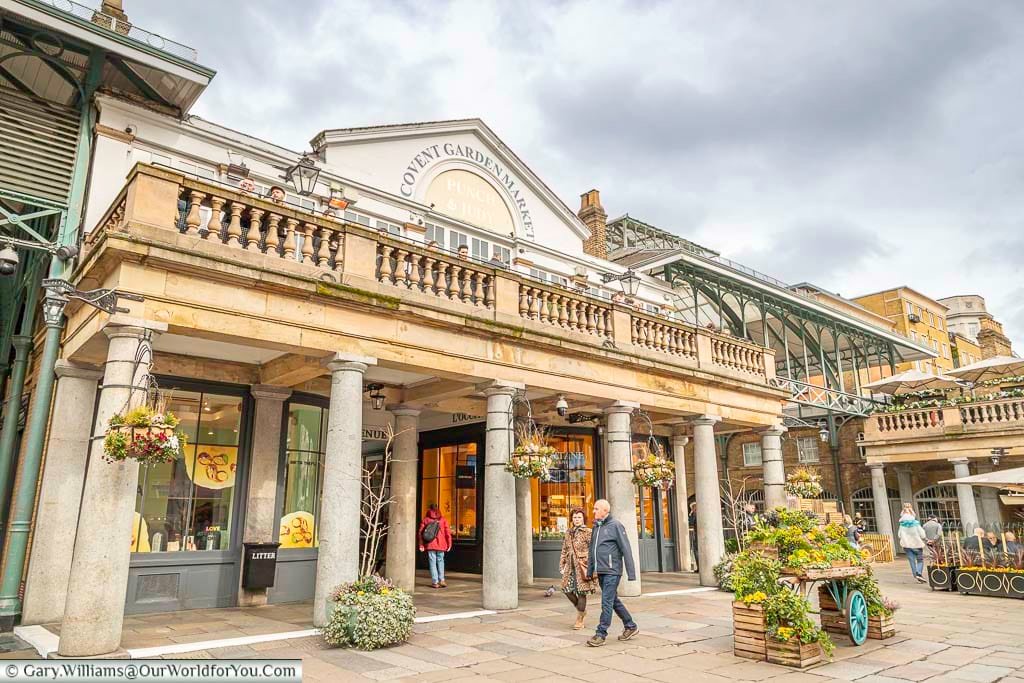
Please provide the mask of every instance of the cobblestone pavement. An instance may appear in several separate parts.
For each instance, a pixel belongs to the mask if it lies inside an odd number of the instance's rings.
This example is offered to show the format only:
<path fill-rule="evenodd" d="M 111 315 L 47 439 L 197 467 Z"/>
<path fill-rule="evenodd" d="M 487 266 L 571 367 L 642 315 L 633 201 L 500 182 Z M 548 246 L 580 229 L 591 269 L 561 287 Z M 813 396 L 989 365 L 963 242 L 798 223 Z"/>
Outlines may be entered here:
<path fill-rule="evenodd" d="M 607 646 L 598 649 L 585 646 L 598 614 L 589 612 L 585 631 L 571 631 L 572 607 L 559 593 L 544 599 L 541 587 L 525 590 L 520 610 L 473 618 L 417 624 L 413 638 L 402 646 L 370 652 L 324 648 L 316 637 L 202 651 L 186 655 L 199 658 L 270 657 L 302 657 L 306 681 L 357 681 L 380 680 L 423 681 L 531 681 L 535 680 L 628 682 L 644 680 L 689 683 L 700 681 L 771 681 L 777 683 L 852 681 L 879 683 L 910 681 L 987 683 L 993 681 L 1024 682 L 1024 605 L 1015 600 L 937 593 L 910 580 L 908 568 L 900 562 L 876 568 L 884 593 L 898 600 L 903 608 L 895 615 L 899 631 L 896 637 L 855 647 L 839 636 L 833 661 L 803 672 L 770 664 L 737 658 L 732 655 L 730 595 L 719 591 L 625 599 L 642 632 L 628 643 L 615 640 L 622 624 L 614 623 Z M 694 585 L 691 577 L 676 579 L 674 589 Z M 417 601 L 434 603 L 445 597 L 432 595 Z M 466 599 L 452 595 L 454 603 Z"/>

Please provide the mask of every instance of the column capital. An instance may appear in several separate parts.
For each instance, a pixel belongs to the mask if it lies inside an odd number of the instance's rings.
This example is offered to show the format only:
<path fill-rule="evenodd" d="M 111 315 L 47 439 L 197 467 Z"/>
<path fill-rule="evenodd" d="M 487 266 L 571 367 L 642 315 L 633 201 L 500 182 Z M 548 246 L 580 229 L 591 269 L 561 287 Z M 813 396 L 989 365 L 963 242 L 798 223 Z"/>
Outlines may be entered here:
<path fill-rule="evenodd" d="M 475 389 L 488 397 L 495 395 L 513 395 L 518 391 L 525 390 L 525 383 L 496 380 L 489 382 L 483 383 L 476 385 Z"/>
<path fill-rule="evenodd" d="M 421 413 L 421 409 L 405 405 L 396 405 L 394 406 L 390 406 L 386 409 L 397 417 L 418 417 Z"/>
<path fill-rule="evenodd" d="M 59 378 L 68 377 L 84 379 L 94 381 L 99 381 L 103 376 L 103 372 L 100 368 L 90 365 L 84 365 L 73 363 L 65 359 L 58 359 L 55 364 L 54 369 L 55 375 Z"/>
<path fill-rule="evenodd" d="M 970 459 L 966 457 L 958 457 L 954 458 L 949 458 L 948 462 L 955 465 L 965 465 L 969 463 Z"/>
<path fill-rule="evenodd" d="M 32 347 L 32 340 L 31 336 L 25 335 L 13 335 L 11 338 L 11 342 L 17 353 L 25 353 Z"/>
<path fill-rule="evenodd" d="M 872 463 L 867 463 L 867 467 L 871 470 L 875 471 L 876 470 L 880 471 L 884 470 L 885 464 L 880 462 L 870 462 Z"/>
<path fill-rule="evenodd" d="M 602 412 L 606 415 L 625 413 L 632 414 L 633 411 L 639 408 L 639 403 L 630 401 L 617 401 L 611 405 L 604 408 Z"/>
<path fill-rule="evenodd" d="M 263 400 L 283 402 L 289 398 L 293 392 L 291 388 L 287 387 L 271 385 L 258 384 L 250 386 L 250 394 L 258 400 Z"/>
<path fill-rule="evenodd" d="M 781 436 L 788 431 L 788 428 L 784 425 L 779 424 L 768 427 L 764 429 L 759 432 L 762 437 L 767 436 Z"/>
<path fill-rule="evenodd" d="M 126 334 L 117 333 L 115 336 L 141 336 L 147 331 L 159 334 L 167 332 L 168 328 L 167 323 L 140 318 L 132 317 L 122 313 L 116 313 L 108 318 L 103 324 L 103 331 L 108 337 L 112 336 L 111 328 L 118 330 L 135 330 Z"/>
<path fill-rule="evenodd" d="M 691 424 L 695 426 L 712 426 L 721 421 L 723 419 L 719 416 L 707 415 L 702 415 L 691 420 Z"/>
<path fill-rule="evenodd" d="M 344 370 L 353 370 L 363 373 L 370 366 L 377 365 L 377 358 L 346 352 L 337 352 L 320 361 L 331 373 Z"/>

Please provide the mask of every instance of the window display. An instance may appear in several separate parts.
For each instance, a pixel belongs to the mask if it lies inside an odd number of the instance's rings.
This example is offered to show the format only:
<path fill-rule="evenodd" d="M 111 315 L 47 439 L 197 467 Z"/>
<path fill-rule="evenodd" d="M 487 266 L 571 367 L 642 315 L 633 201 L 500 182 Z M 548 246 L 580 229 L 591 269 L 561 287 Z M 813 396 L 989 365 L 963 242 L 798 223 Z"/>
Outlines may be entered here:
<path fill-rule="evenodd" d="M 471 442 L 426 449 L 422 451 L 422 474 L 421 483 L 422 493 L 420 517 L 424 517 L 430 503 L 436 503 L 449 524 L 455 540 L 475 540 L 477 536 L 477 492 L 478 470 L 477 443 Z"/>
<path fill-rule="evenodd" d="M 220 550 L 229 549 L 235 485 L 238 467 L 240 433 L 242 422 L 242 397 L 201 392 L 166 390 L 167 410 L 181 419 L 178 429 L 187 436 L 187 444 L 179 457 L 172 461 L 140 468 L 135 525 L 131 540 L 133 553 Z"/>
<path fill-rule="evenodd" d="M 327 409 L 317 406 L 292 402 L 288 408 L 288 423 L 285 447 L 284 497 L 280 523 L 279 540 L 282 548 L 309 548 L 318 546 L 318 536 L 316 522 L 322 485 L 322 474 L 327 423 Z"/>
<path fill-rule="evenodd" d="M 596 498 L 596 490 L 594 480 L 594 454 L 593 437 L 589 434 L 555 434 L 549 436 L 548 443 L 562 454 L 551 471 L 550 481 L 531 480 L 531 501 L 533 509 L 533 533 L 536 540 L 561 540 L 564 533 L 568 528 L 570 510 L 578 506 L 586 511 L 588 520 L 592 517 L 592 508 Z"/>

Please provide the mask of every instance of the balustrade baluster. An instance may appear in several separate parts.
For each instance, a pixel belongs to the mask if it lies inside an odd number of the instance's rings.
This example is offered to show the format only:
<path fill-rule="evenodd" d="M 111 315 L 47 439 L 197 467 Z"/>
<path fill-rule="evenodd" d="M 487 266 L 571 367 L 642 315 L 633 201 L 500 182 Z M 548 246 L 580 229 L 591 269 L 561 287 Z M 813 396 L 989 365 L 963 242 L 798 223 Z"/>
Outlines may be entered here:
<path fill-rule="evenodd" d="M 319 231 L 320 242 L 318 246 L 317 255 L 317 266 L 321 268 L 328 268 L 331 254 L 330 247 L 330 239 L 332 232 L 329 228 L 321 227 Z"/>
<path fill-rule="evenodd" d="M 590 303 L 585 303 L 586 331 L 591 334 L 594 334 L 596 330 L 595 313 L 596 313 L 594 305 Z"/>
<path fill-rule="evenodd" d="M 485 303 L 486 308 L 494 310 L 495 306 L 495 290 L 497 279 L 496 275 L 492 274 L 486 274 Z"/>
<path fill-rule="evenodd" d="M 186 234 L 195 235 L 199 233 L 199 229 L 201 222 L 201 215 L 200 208 L 202 201 L 206 198 L 206 194 L 198 191 L 193 190 L 189 192 L 189 206 L 185 221 L 186 225 Z"/>
<path fill-rule="evenodd" d="M 303 236 L 301 248 L 301 262 L 310 265 L 315 265 L 313 242 L 313 237 L 315 226 L 309 223 L 303 223 L 301 230 L 302 237 Z"/>
<path fill-rule="evenodd" d="M 282 247 L 282 252 L 283 258 L 290 260 L 295 260 L 296 246 L 296 242 L 295 231 L 299 221 L 290 217 L 285 219 L 285 238 Z"/>
<path fill-rule="evenodd" d="M 605 323 L 603 314 L 603 310 L 596 305 L 594 314 L 595 320 L 595 331 L 598 336 L 604 336 L 605 332 Z"/>
<path fill-rule="evenodd" d="M 216 196 L 210 196 L 211 208 L 211 214 L 206 226 L 206 231 L 203 237 L 208 239 L 211 235 L 215 235 L 218 240 L 221 240 L 222 224 L 221 210 L 226 200 Z"/>
<path fill-rule="evenodd" d="M 528 300 L 529 288 L 521 283 L 518 285 L 519 291 L 519 310 L 520 316 L 525 318 L 529 317 L 529 302 Z"/>
<path fill-rule="evenodd" d="M 258 251 L 260 247 L 262 218 L 265 212 L 262 209 L 252 208 L 249 211 L 249 226 L 245 233 L 242 244 L 243 248 L 248 250 L 251 244 L 255 244 Z"/>
<path fill-rule="evenodd" d="M 409 267 L 406 259 L 409 255 L 409 251 L 400 247 L 395 247 L 392 256 L 394 260 L 394 270 L 393 272 L 395 285 L 408 287 L 408 273 Z"/>
<path fill-rule="evenodd" d="M 409 278 L 409 289 L 419 291 L 423 291 L 423 282 L 426 275 L 425 271 L 420 264 L 425 260 L 425 256 L 414 253 L 410 253 Z"/>
<path fill-rule="evenodd" d="M 279 255 L 279 234 L 280 228 L 279 224 L 283 217 L 275 213 L 270 213 L 268 216 L 265 240 L 263 252 L 269 254 Z"/>
<path fill-rule="evenodd" d="M 539 310 L 539 322 L 546 323 L 550 322 L 550 310 L 549 310 L 551 294 L 545 290 L 539 290 L 540 305 Z"/>
<path fill-rule="evenodd" d="M 230 201 L 230 214 L 229 223 L 227 229 L 227 245 L 237 247 L 241 246 L 242 227 L 241 226 L 241 213 L 244 208 L 244 204 L 237 200 Z"/>
<path fill-rule="evenodd" d="M 437 295 L 437 280 L 435 270 L 437 260 L 428 255 L 424 257 L 424 266 L 423 281 L 421 285 L 422 291 Z"/>
<path fill-rule="evenodd" d="M 572 300 L 569 296 L 559 296 L 558 323 L 562 328 L 569 328 L 568 317 L 568 309 L 571 304 Z"/>
<path fill-rule="evenodd" d="M 378 246 L 379 254 L 378 273 L 377 277 L 378 281 L 387 284 L 392 284 L 393 281 L 392 276 L 393 271 L 392 264 L 391 253 L 393 249 L 390 245 L 382 244 Z"/>

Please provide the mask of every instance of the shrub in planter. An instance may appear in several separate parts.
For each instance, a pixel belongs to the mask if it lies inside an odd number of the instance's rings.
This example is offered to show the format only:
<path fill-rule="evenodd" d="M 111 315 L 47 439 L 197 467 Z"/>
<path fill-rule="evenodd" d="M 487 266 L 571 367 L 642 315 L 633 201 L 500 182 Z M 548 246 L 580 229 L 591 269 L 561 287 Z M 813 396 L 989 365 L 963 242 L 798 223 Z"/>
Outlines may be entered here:
<path fill-rule="evenodd" d="M 111 463 L 134 459 L 143 465 L 173 461 L 185 444 L 185 434 L 174 431 L 180 421 L 171 413 L 160 413 L 147 406 L 143 405 L 124 413 L 115 414 L 110 418 L 104 440 L 104 459 Z"/>
<path fill-rule="evenodd" d="M 733 591 L 732 579 L 733 565 L 737 554 L 731 553 L 726 553 L 718 564 L 713 569 L 714 575 L 720 589 L 726 591 Z"/>
<path fill-rule="evenodd" d="M 415 616 L 415 609 L 411 596 L 382 577 L 373 575 L 337 587 L 330 599 L 334 606 L 327 624 L 322 630 L 322 636 L 329 645 L 352 647 L 364 650 L 372 650 L 406 641 L 411 634 Z"/>
<path fill-rule="evenodd" d="M 785 486 L 786 493 L 801 498 L 816 498 L 823 493 L 820 475 L 804 468 L 799 468 L 787 476 Z"/>

